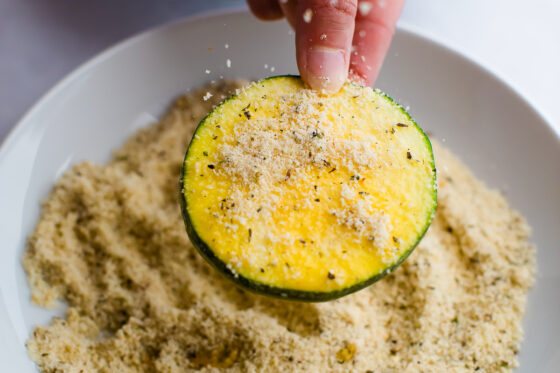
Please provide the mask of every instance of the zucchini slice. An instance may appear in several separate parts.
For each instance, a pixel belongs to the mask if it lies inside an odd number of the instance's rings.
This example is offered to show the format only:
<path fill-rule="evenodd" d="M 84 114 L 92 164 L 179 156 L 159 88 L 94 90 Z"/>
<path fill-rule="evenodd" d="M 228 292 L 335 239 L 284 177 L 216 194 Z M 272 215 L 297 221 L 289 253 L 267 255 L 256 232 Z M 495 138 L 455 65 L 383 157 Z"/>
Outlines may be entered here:
<path fill-rule="evenodd" d="M 298 76 L 276 76 L 254 83 L 220 104 L 200 122 L 186 153 L 180 182 L 182 211 L 188 234 L 195 247 L 213 266 L 242 287 L 262 294 L 301 301 L 324 301 L 334 299 L 362 289 L 387 275 L 408 256 L 427 230 L 436 209 L 436 174 L 430 141 L 405 110 L 382 92 L 347 83 L 337 94 L 325 95 L 305 88 Z"/>

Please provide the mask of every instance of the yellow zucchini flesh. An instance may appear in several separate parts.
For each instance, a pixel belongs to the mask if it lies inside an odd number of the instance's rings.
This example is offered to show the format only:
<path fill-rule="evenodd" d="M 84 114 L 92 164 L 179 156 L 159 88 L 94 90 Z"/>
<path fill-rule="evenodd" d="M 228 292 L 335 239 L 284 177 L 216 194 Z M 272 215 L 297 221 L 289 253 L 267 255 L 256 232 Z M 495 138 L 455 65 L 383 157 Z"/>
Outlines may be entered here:
<path fill-rule="evenodd" d="M 195 247 L 217 269 L 244 288 L 267 295 L 305 301 L 326 301 L 354 292 L 380 279 L 393 270 L 408 256 L 427 230 L 436 209 L 436 173 L 431 145 L 426 135 L 403 108 L 382 92 L 348 83 L 337 93 L 329 95 L 307 89 L 298 76 L 277 76 L 253 83 L 219 105 L 199 124 L 186 153 L 180 182 L 182 210 L 188 234 Z"/>

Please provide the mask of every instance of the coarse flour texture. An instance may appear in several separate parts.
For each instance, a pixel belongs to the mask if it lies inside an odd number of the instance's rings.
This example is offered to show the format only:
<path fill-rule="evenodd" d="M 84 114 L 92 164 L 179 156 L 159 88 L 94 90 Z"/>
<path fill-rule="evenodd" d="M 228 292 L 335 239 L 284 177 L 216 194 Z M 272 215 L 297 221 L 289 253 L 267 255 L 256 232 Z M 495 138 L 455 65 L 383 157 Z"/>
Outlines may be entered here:
<path fill-rule="evenodd" d="M 177 185 L 184 153 L 196 125 L 207 112 L 241 83 L 232 82 L 206 88 L 179 98 L 159 123 L 135 133 L 106 166 L 86 162 L 75 166 L 58 181 L 43 206 L 41 218 L 30 240 L 23 260 L 35 304 L 50 306 L 59 298 L 70 304 L 65 319 L 54 319 L 49 326 L 38 326 L 27 341 L 28 352 L 42 372 L 183 372 L 187 371 L 278 372 L 479 372 L 509 371 L 517 365 L 516 357 L 522 336 L 521 321 L 526 304 L 526 294 L 534 280 L 536 251 L 528 241 L 529 229 L 524 219 L 509 207 L 501 194 L 484 186 L 446 149 L 434 143 L 439 182 L 439 207 L 428 234 L 400 268 L 383 280 L 355 294 L 331 302 L 316 304 L 287 302 L 246 293 L 223 278 L 198 255 L 186 236 L 177 199 Z"/>

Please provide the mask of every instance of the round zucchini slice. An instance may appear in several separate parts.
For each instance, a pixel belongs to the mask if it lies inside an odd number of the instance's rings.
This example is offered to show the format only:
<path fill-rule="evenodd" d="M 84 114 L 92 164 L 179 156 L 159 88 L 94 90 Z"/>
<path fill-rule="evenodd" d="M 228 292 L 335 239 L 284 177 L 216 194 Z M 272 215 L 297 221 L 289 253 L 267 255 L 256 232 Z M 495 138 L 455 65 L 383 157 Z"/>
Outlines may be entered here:
<path fill-rule="evenodd" d="M 427 230 L 436 209 L 436 174 L 430 141 L 403 108 L 381 92 L 348 83 L 336 94 L 326 95 L 307 89 L 298 76 L 276 76 L 253 83 L 219 105 L 199 124 L 186 153 L 180 182 L 183 215 L 189 237 L 196 248 L 213 266 L 242 287 L 266 295 L 304 301 L 326 301 L 346 295 L 368 286 L 391 272 L 408 256 Z"/>

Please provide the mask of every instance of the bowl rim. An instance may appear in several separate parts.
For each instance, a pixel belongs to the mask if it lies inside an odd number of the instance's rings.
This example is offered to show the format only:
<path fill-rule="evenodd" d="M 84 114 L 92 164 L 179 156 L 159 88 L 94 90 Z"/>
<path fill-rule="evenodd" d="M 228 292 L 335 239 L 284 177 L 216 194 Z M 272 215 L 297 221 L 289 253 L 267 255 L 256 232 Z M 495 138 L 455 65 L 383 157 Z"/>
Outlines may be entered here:
<path fill-rule="evenodd" d="M 442 35 L 438 35 L 421 27 L 403 21 L 397 24 L 397 29 L 425 39 L 433 43 L 447 51 L 455 54 L 471 63 L 503 85 L 521 99 L 547 126 L 554 136 L 559 146 L 560 144 L 560 124 L 557 129 L 552 123 L 555 122 L 550 114 L 539 105 L 539 103 L 528 95 L 523 93 L 522 89 L 508 77 L 501 73 L 499 68 L 495 67 L 482 57 L 478 56 Z"/>

